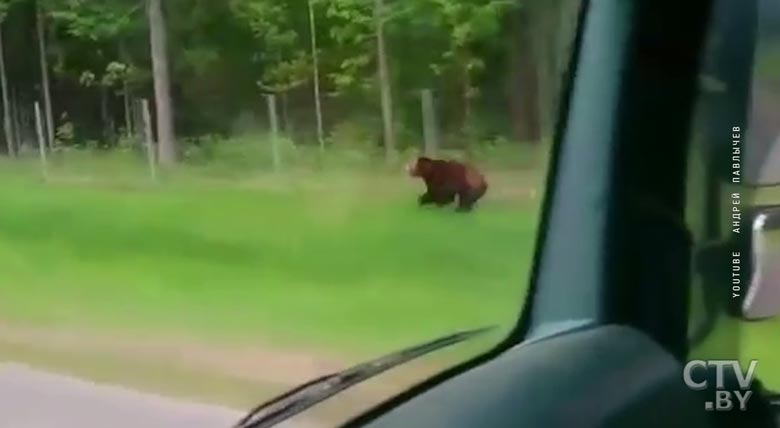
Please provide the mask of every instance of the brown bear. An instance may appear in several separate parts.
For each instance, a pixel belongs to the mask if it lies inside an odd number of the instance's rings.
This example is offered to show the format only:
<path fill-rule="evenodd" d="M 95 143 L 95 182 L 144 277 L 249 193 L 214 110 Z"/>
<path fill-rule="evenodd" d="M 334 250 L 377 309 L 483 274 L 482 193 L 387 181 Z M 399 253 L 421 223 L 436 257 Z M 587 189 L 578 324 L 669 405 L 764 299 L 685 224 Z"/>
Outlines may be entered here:
<path fill-rule="evenodd" d="M 424 156 L 418 158 L 407 165 L 407 172 L 412 177 L 419 177 L 425 182 L 427 191 L 418 198 L 419 205 L 434 204 L 441 207 L 452 203 L 457 195 L 458 199 L 457 212 L 467 212 L 472 210 L 476 202 L 486 193 L 488 186 L 484 176 L 473 166 L 453 160 L 432 159 Z"/>

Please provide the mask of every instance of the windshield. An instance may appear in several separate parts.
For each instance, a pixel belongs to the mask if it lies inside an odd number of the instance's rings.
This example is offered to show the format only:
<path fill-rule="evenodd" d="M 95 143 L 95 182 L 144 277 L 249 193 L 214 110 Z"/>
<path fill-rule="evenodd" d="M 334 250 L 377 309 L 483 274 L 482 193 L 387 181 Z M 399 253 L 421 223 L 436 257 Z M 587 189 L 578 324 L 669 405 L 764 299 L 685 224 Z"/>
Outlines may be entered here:
<path fill-rule="evenodd" d="M 20 424 L 71 417 L 90 428 L 90 413 L 153 414 L 145 407 L 126 410 L 123 399 L 102 405 L 110 393 L 81 394 L 64 386 L 55 404 L 42 399 L 27 377 L 59 374 L 165 397 L 180 403 L 216 406 L 230 425 L 248 408 L 315 378 L 454 332 L 496 325 L 487 335 L 400 366 L 299 416 L 311 425 L 336 423 L 500 342 L 516 324 L 523 303 L 535 244 L 560 93 L 571 54 L 580 1 L 432 0 L 394 1 L 317 0 L 133 1 L 0 0 L 0 73 L 2 88 L 0 157 L 0 396 L 19 397 L 15 405 L 0 403 L 0 412 Z M 157 426 L 145 419 L 137 426 Z"/>

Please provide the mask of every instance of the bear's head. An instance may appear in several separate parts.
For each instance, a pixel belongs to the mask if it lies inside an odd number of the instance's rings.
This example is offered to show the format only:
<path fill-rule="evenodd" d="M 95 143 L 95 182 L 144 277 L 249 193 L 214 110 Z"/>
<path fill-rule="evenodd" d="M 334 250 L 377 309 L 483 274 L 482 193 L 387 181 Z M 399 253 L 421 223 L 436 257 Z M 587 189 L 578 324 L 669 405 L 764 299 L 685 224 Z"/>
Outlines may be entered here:
<path fill-rule="evenodd" d="M 425 177 L 430 169 L 432 164 L 432 159 L 427 157 L 421 156 L 407 163 L 406 168 L 407 173 L 412 177 Z"/>

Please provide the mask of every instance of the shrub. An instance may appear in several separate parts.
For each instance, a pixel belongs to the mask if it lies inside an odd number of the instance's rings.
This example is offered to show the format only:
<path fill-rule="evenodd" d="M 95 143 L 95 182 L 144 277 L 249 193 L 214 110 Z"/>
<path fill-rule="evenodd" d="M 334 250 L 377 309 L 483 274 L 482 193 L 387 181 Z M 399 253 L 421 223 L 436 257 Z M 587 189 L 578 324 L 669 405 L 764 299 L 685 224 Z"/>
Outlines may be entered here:
<path fill-rule="evenodd" d="M 346 120 L 335 124 L 326 139 L 326 147 L 341 148 L 360 149 L 364 150 L 378 147 L 381 139 L 381 124 L 374 120 L 367 119 L 365 120 Z"/>

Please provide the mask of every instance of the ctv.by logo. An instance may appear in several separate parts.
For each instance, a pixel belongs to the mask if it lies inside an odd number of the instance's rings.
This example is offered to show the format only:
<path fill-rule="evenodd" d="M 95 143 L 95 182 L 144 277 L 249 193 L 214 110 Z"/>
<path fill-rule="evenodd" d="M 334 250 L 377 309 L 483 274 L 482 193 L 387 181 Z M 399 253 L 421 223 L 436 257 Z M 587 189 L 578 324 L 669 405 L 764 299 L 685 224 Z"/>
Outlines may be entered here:
<path fill-rule="evenodd" d="M 755 371 L 757 364 L 757 360 L 751 360 L 746 372 L 742 371 L 739 361 L 735 360 L 692 360 L 687 363 L 684 368 L 683 375 L 684 381 L 687 386 L 693 390 L 702 390 L 707 388 L 707 380 L 705 379 L 698 382 L 692 378 L 692 370 L 696 367 L 715 367 L 716 373 L 716 387 L 714 400 L 705 402 L 705 411 L 730 411 L 734 406 L 734 398 L 736 398 L 740 411 L 745 411 L 747 403 L 753 392 L 749 390 L 754 377 Z M 729 368 L 733 371 L 740 389 L 734 390 L 728 390 L 724 389 L 724 368 Z"/>

